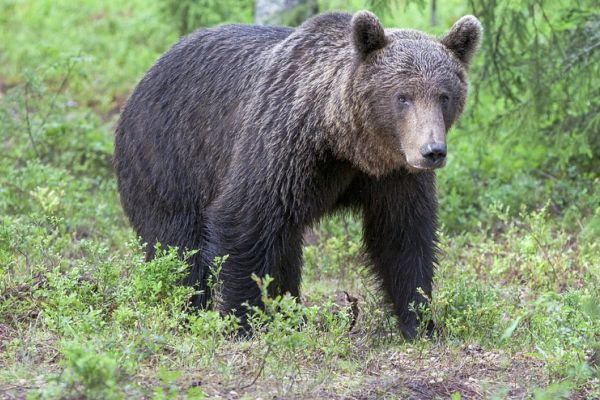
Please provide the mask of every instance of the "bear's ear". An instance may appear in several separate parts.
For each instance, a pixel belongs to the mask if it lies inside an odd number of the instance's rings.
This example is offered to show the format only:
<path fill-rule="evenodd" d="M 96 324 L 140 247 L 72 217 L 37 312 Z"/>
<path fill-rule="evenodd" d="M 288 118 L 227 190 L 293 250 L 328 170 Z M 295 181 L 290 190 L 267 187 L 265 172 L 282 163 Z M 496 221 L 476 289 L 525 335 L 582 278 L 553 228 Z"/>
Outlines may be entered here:
<path fill-rule="evenodd" d="M 472 57 L 477 49 L 482 35 L 482 28 L 481 24 L 477 18 L 471 15 L 467 15 L 462 17 L 454 24 L 449 32 L 441 39 L 441 43 L 452 52 L 465 67 L 468 67 Z"/>
<path fill-rule="evenodd" d="M 351 22 L 352 30 L 352 40 L 355 48 L 359 55 L 363 57 L 376 50 L 378 50 L 386 46 L 388 42 L 384 29 L 377 17 L 373 14 L 367 11 L 360 11 L 354 15 Z"/>

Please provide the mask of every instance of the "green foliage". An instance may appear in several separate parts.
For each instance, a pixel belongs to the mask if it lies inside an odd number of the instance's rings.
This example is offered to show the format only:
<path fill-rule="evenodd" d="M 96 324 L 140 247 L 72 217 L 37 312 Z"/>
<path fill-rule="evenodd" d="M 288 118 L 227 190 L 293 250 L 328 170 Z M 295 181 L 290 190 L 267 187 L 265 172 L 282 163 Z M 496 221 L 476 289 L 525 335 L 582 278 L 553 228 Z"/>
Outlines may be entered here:
<path fill-rule="evenodd" d="M 179 34 L 184 35 L 198 28 L 230 23 L 251 23 L 253 13 L 254 1 L 248 0 L 239 1 L 225 0 L 162 0 L 162 10 L 174 23 L 177 27 Z"/>
<path fill-rule="evenodd" d="M 479 17 L 488 32 L 483 47 L 483 63 L 475 79 L 490 79 L 484 89 L 499 100 L 499 110 L 491 121 L 511 133 L 507 141 L 524 148 L 523 156 L 538 158 L 542 168 L 550 172 L 558 172 L 572 165 L 591 171 L 597 170 L 600 151 L 597 133 L 600 126 L 599 77 L 600 18 L 595 1 L 579 1 L 575 3 L 566 1 L 542 2 L 531 0 L 523 0 L 504 4 L 486 0 L 471 0 L 470 6 Z M 528 135 L 518 135 L 517 132 L 528 132 Z"/>
<path fill-rule="evenodd" d="M 45 71 L 47 82 L 51 83 L 54 91 L 64 75 L 64 69 L 55 67 L 71 57 L 83 57 L 90 61 L 77 80 L 71 80 L 67 86 L 74 102 L 88 110 L 103 116 L 114 114 L 123 100 L 133 81 L 139 77 L 165 48 L 177 38 L 173 30 L 164 23 L 156 2 L 148 2 L 144 0 L 129 0 L 125 3 L 119 0 L 92 1 L 75 3 L 65 0 L 44 0 L 26 1 L 0 0 L 0 25 L 0 66 L 1 86 L 10 88 L 23 82 L 23 72 L 31 71 L 30 75 L 41 76 Z"/>
<path fill-rule="evenodd" d="M 598 27 L 600 22 L 595 1 L 570 2 L 566 1 L 542 2 L 531 0 L 506 2 L 471 0 L 468 11 L 479 17 L 486 30 L 481 51 L 471 72 L 473 100 L 465 118 L 460 124 L 450 164 L 453 168 L 441 174 L 441 189 L 451 195 L 442 198 L 446 226 L 451 229 L 472 227 L 483 217 L 485 223 L 491 223 L 486 212 L 492 202 L 502 203 L 517 213 L 523 204 L 539 209 L 549 198 L 555 211 L 568 216 L 574 203 L 584 215 L 592 214 L 597 204 L 588 201 L 597 195 L 598 163 L 600 152 L 598 135 L 600 120 L 599 42 Z M 465 180 L 474 181 L 474 185 L 464 185 Z"/>
<path fill-rule="evenodd" d="M 497 379 L 477 387 L 483 397 L 592 398 L 600 397 L 600 291 L 600 224 L 598 158 L 598 16 L 591 1 L 567 2 L 455 0 L 438 4 L 438 27 L 428 27 L 427 2 L 373 2 L 386 25 L 421 28 L 439 35 L 461 15 L 472 11 L 482 20 L 486 31 L 482 51 L 471 70 L 472 96 L 466 116 L 450 135 L 450 163 L 439 175 L 441 253 L 431 305 L 422 311 L 437 324 L 433 338 L 405 344 L 399 337 L 396 323 L 361 253 L 361 222 L 354 215 L 335 216 L 322 222 L 306 239 L 303 300 L 269 294 L 270 277 L 258 281 L 266 307 L 252 310 L 253 338 L 236 340 L 240 322 L 215 310 L 194 311 L 187 306 L 193 290 L 178 285 L 188 268 L 175 249 L 158 247 L 155 260 L 144 263 L 141 248 L 121 212 L 111 166 L 114 126 L 117 112 L 130 89 L 158 55 L 181 34 L 198 26 L 251 21 L 252 3 L 194 1 L 150 3 L 139 0 L 85 2 L 0 0 L 0 259 L 0 391 L 9 397 L 54 398 L 103 398 L 306 397 L 418 397 L 422 387 L 441 398 L 472 398 L 474 394 L 455 382 L 439 382 L 426 373 L 461 366 L 454 378 Z M 343 290 L 358 297 L 359 316 L 351 333 L 348 308 L 334 304 L 332 293 Z M 469 364 L 467 352 L 479 347 L 503 359 L 487 376 L 484 364 Z M 208 286 L 218 307 L 222 283 L 218 275 L 225 259 L 216 259 Z M 364 8 L 365 2 L 318 1 L 320 10 Z M 518 380 L 520 389 L 507 385 Z"/>
<path fill-rule="evenodd" d="M 274 279 L 268 275 L 262 279 L 254 275 L 253 279 L 261 289 L 261 299 L 265 308 L 254 307 L 250 308 L 249 324 L 254 336 L 252 341 L 259 344 L 258 352 L 263 361 L 257 374 L 262 374 L 265 370 L 276 378 L 278 392 L 284 396 L 288 389 L 287 385 L 293 385 L 294 378 L 302 373 L 303 364 L 317 360 L 323 365 L 332 365 L 340 359 L 349 356 L 350 346 L 348 335 L 349 317 L 347 310 L 334 310 L 331 301 L 327 301 L 321 306 L 305 307 L 290 295 L 270 297 L 268 287 Z M 314 377 L 318 380 L 323 378 Z"/>
<path fill-rule="evenodd" d="M 474 341 L 482 343 L 494 342 L 502 332 L 502 316 L 512 312 L 512 306 L 503 301 L 500 291 L 481 283 L 474 277 L 461 276 L 452 282 L 452 286 L 447 286 L 439 279 L 440 283 L 430 307 L 433 320 L 436 324 L 438 336 L 445 338 L 459 338 L 468 342 Z"/>
<path fill-rule="evenodd" d="M 306 276 L 310 279 L 317 281 L 324 279 L 352 274 L 348 267 L 356 262 L 361 250 L 361 243 L 360 239 L 361 231 L 361 225 L 355 220 L 346 216 L 341 215 L 324 221 L 315 232 L 315 239 L 316 243 L 307 245 L 303 253 Z"/>
<path fill-rule="evenodd" d="M 184 260 L 180 259 L 177 249 L 171 248 L 167 251 L 162 250 L 158 244 L 156 250 L 156 257 L 152 260 L 141 264 L 131 271 L 128 277 L 129 281 L 125 287 L 125 291 L 119 294 L 125 301 L 140 304 L 146 307 L 151 307 L 173 301 L 173 305 L 179 306 L 184 303 L 191 293 L 190 288 L 183 287 L 177 284 L 186 276 L 188 266 Z"/>
<path fill-rule="evenodd" d="M 171 371 L 164 369 L 158 370 L 158 375 L 161 385 L 154 388 L 152 399 L 155 400 L 161 400 L 176 399 L 180 397 L 180 395 L 177 384 L 177 379 L 182 375 L 181 371 Z M 194 387 L 187 390 L 185 394 L 185 398 L 191 400 L 200 400 L 205 398 L 205 395 L 201 389 L 197 387 Z"/>
<path fill-rule="evenodd" d="M 79 343 L 74 342 L 72 343 L 66 343 L 63 347 L 63 363 L 65 367 L 63 372 L 56 382 L 57 386 L 54 390 L 60 389 L 62 397 L 67 393 L 71 393 L 73 397 L 81 396 L 91 399 L 116 399 L 121 398 L 118 384 L 120 379 L 119 374 L 118 361 L 114 356 L 108 353 L 98 352 L 94 347 L 85 346 Z"/>

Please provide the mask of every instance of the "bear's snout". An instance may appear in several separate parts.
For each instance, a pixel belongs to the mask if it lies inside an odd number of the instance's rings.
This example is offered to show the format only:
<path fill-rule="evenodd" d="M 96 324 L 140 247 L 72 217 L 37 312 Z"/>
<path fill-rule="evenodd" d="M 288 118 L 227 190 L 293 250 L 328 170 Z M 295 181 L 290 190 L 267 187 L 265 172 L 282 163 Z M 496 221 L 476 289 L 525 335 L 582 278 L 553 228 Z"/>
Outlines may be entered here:
<path fill-rule="evenodd" d="M 418 169 L 433 169 L 440 168 L 446 165 L 446 159 L 447 149 L 445 143 L 437 142 L 427 143 L 423 145 L 418 149 L 420 153 L 423 158 L 418 164 Z"/>
<path fill-rule="evenodd" d="M 446 158 L 447 152 L 447 147 L 445 143 L 433 142 L 435 143 L 428 143 L 420 147 L 420 153 L 432 169 L 443 166 Z"/>

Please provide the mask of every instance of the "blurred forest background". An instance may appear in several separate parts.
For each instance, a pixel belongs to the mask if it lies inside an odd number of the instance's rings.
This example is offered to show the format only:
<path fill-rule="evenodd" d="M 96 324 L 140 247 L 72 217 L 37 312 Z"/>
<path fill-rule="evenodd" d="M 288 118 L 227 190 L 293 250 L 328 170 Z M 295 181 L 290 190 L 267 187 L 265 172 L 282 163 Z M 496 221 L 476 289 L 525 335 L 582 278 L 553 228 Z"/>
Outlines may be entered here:
<path fill-rule="evenodd" d="M 140 0 L 0 0 L 0 398 L 9 398 L 405 398 L 541 398 L 600 398 L 600 3 L 596 0 L 349 0 L 163 0 L 151 2 Z M 438 173 L 442 244 L 434 296 L 426 315 L 437 323 L 434 337 L 406 343 L 399 337 L 388 309 L 383 306 L 360 252 L 360 222 L 351 215 L 335 215 L 316 227 L 305 247 L 304 305 L 286 297 L 267 300 L 267 308 L 256 316 L 256 338 L 240 342 L 230 339 L 237 322 L 220 318 L 215 311 L 192 312 L 184 306 L 191 291 L 176 284 L 186 267 L 168 248 L 153 262 L 143 263 L 142 251 L 120 208 L 111 165 L 114 129 L 119 111 L 131 90 L 155 60 L 183 35 L 197 28 L 227 23 L 262 23 L 296 25 L 312 14 L 334 10 L 354 11 L 365 8 L 376 12 L 386 27 L 414 28 L 441 36 L 462 14 L 476 14 L 485 28 L 483 44 L 470 71 L 471 93 L 465 116 L 449 135 L 449 165 Z M 350 334 L 348 317 L 335 301 L 342 289 L 358 298 L 359 318 Z"/>

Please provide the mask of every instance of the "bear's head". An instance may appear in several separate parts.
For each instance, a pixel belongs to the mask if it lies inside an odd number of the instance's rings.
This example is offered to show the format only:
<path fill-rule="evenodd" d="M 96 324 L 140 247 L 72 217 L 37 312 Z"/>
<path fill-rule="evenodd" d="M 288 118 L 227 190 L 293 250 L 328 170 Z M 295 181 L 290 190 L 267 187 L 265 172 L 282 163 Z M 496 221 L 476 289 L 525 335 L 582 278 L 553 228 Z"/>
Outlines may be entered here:
<path fill-rule="evenodd" d="M 428 171 L 445 166 L 447 149 L 446 144 L 447 132 L 463 111 L 467 92 L 466 72 L 472 57 L 478 47 L 482 31 L 479 21 L 474 16 L 465 16 L 458 20 L 447 34 L 439 40 L 413 30 L 385 30 L 375 15 L 362 10 L 353 16 L 351 25 L 352 45 L 355 56 L 355 66 L 348 89 L 351 94 L 353 124 L 358 128 L 362 137 L 356 138 L 364 145 L 360 151 L 355 148 L 354 158 L 365 171 L 378 176 L 390 170 L 403 167 L 412 172 Z"/>

